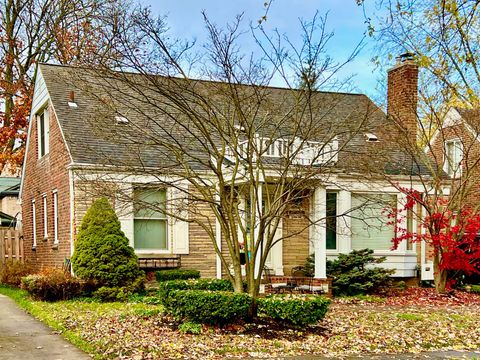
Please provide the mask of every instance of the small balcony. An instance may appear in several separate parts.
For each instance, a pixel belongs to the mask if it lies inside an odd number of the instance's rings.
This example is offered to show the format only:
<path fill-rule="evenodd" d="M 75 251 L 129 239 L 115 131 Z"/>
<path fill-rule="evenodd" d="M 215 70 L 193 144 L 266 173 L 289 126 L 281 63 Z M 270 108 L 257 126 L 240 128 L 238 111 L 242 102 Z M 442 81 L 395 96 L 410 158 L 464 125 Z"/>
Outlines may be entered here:
<path fill-rule="evenodd" d="M 283 159 L 290 158 L 293 164 L 307 166 L 315 166 L 336 163 L 338 159 L 338 140 L 335 138 L 327 143 L 312 141 L 306 141 L 296 137 L 294 140 L 279 138 L 273 141 L 269 138 L 256 136 L 253 142 L 248 140 L 239 142 L 237 148 L 227 147 L 225 153 L 225 157 L 230 161 L 235 162 L 236 158 L 240 159 L 246 159 L 248 154 L 252 154 L 252 160 L 255 161 L 257 156 L 261 156 L 262 158 Z"/>

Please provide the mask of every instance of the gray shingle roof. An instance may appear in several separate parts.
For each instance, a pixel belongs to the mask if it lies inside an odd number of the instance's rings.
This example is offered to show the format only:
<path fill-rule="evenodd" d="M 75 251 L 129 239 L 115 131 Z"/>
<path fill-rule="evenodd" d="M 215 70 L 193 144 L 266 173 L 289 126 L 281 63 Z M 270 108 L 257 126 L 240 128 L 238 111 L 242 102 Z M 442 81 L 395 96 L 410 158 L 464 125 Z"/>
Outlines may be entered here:
<path fill-rule="evenodd" d="M 222 98 L 222 83 L 197 80 L 187 80 L 123 73 L 106 74 L 87 69 L 54 65 L 41 64 L 40 69 L 47 86 L 58 120 L 63 132 L 74 163 L 81 164 L 129 166 L 140 163 L 142 167 L 163 168 L 178 166 L 174 157 L 157 144 L 158 139 L 182 143 L 190 157 L 205 158 L 201 142 L 192 141 L 195 134 L 188 126 L 188 118 L 178 108 L 201 108 L 201 99 L 193 99 L 195 91 L 204 95 L 207 90 L 212 99 Z M 339 169 L 347 170 L 356 163 L 355 157 L 364 156 L 373 160 L 380 149 L 388 148 L 386 116 L 367 96 L 360 94 L 325 92 L 316 92 L 314 96 L 315 116 L 318 138 L 329 138 L 336 134 L 342 148 L 337 165 Z M 286 135 L 290 131 L 285 113 L 292 109 L 292 102 L 298 99 L 293 90 L 278 88 L 262 88 L 263 94 L 267 94 L 269 109 L 255 107 L 255 92 L 245 91 L 244 96 L 250 96 L 252 105 L 244 111 L 254 112 L 259 124 L 266 119 L 260 130 L 267 133 L 274 131 L 277 136 Z M 413 166 L 410 158 L 400 153 L 392 154 L 393 164 L 380 166 L 386 168 L 396 168 L 401 173 L 427 173 L 425 166 Z M 233 110 L 220 100 L 214 106 L 203 112 L 201 116 L 227 115 Z M 185 92 L 174 105 L 160 94 L 181 90 L 184 85 Z M 380 141 L 375 144 L 367 144 L 363 135 L 367 132 L 376 134 Z M 73 108 L 68 105 L 69 94 L 73 89 L 78 107 Z M 117 113 L 129 119 L 129 124 L 117 124 L 114 118 Z M 169 116 L 185 117 L 185 122 L 171 121 Z M 127 87 L 119 78 L 130 79 Z M 216 129 L 212 129 L 212 139 L 216 141 Z M 276 127 L 275 119 L 280 119 L 281 126 Z M 288 114 L 293 118 L 299 114 Z M 247 86 L 237 86 L 245 90 Z M 193 88 L 197 90 L 188 93 Z"/>

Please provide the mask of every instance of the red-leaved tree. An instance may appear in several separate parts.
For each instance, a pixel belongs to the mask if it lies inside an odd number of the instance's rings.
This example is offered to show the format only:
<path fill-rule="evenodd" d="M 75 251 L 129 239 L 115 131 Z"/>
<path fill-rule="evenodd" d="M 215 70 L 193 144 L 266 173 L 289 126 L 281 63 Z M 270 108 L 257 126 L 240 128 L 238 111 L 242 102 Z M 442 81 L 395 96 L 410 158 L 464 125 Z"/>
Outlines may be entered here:
<path fill-rule="evenodd" d="M 454 281 L 453 275 L 461 271 L 467 275 L 480 274 L 480 241 L 477 236 L 480 230 L 480 215 L 467 208 L 458 211 L 452 211 L 449 207 L 449 198 L 441 197 L 424 196 L 415 190 L 399 187 L 400 191 L 406 195 L 407 200 L 401 210 L 393 209 L 389 214 L 395 227 L 396 236 L 393 240 L 393 248 L 396 249 L 402 241 L 410 241 L 415 243 L 424 242 L 432 254 L 434 269 L 434 279 L 436 290 L 440 293 L 444 293 Z M 419 229 L 407 230 L 407 226 L 403 226 L 410 211 L 420 220 Z M 421 213 L 426 214 L 421 217 Z"/>

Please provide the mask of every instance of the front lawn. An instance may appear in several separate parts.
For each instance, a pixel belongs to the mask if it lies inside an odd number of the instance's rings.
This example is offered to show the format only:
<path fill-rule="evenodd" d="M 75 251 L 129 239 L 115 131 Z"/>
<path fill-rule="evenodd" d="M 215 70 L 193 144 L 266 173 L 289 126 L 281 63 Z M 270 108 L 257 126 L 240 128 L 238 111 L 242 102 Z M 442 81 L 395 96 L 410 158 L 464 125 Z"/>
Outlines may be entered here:
<path fill-rule="evenodd" d="M 203 333 L 199 335 L 185 334 L 178 330 L 178 323 L 163 315 L 161 306 L 141 303 L 97 303 L 76 300 L 52 303 L 32 301 L 24 291 L 1 286 L 0 293 L 13 297 L 24 308 L 59 332 L 75 344 L 98 359 L 154 359 L 158 358 L 221 359 L 227 357 L 276 357 L 292 355 L 313 354 L 337 356 L 364 353 L 392 353 L 455 349 L 480 349 L 480 296 L 465 304 L 465 299 L 455 302 L 450 299 L 444 303 L 436 302 L 434 306 L 416 305 L 413 296 L 398 300 L 379 301 L 375 299 L 337 300 L 331 306 L 325 319 L 319 325 L 299 330 L 272 327 L 265 323 L 248 325 L 233 325 L 222 329 L 215 327 L 203 327 Z"/>

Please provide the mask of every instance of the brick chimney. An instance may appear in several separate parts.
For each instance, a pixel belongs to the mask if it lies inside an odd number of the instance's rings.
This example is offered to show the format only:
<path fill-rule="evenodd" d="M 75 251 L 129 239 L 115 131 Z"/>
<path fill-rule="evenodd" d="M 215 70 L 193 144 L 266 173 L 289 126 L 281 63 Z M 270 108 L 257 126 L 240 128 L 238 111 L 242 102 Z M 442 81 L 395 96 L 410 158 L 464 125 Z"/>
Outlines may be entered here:
<path fill-rule="evenodd" d="M 413 59 L 413 54 L 409 53 L 405 53 L 397 57 L 395 66 L 388 70 L 387 110 L 387 114 L 406 130 L 409 135 L 409 141 L 416 141 L 417 135 L 417 113 L 418 91 L 418 66 Z"/>

